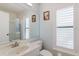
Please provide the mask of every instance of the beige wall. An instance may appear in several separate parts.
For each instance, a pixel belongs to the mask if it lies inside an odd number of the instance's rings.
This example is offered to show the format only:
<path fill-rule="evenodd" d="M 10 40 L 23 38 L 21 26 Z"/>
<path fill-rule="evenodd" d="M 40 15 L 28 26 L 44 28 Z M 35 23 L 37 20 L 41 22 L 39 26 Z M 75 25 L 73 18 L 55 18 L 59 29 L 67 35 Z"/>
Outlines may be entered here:
<path fill-rule="evenodd" d="M 75 4 L 75 8 L 74 15 L 75 13 L 74 20 L 74 31 L 75 37 L 73 38 L 75 38 L 74 42 L 75 40 L 74 45 L 76 52 L 78 52 L 79 54 L 79 3 L 77 3 Z"/>

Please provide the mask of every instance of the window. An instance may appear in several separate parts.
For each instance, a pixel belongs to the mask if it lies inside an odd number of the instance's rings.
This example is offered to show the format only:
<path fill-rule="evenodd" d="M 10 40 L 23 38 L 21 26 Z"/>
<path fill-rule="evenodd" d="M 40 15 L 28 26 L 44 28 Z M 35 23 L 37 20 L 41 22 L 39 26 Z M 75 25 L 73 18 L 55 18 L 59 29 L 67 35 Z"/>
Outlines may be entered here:
<path fill-rule="evenodd" d="M 29 22 L 29 18 L 26 18 L 26 39 L 29 39 L 30 27 Z"/>
<path fill-rule="evenodd" d="M 56 45 L 60 47 L 72 49 L 74 48 L 74 41 L 73 43 L 74 37 L 74 31 L 73 24 L 74 26 L 73 22 L 74 17 L 73 19 L 74 15 L 73 17 L 74 14 L 74 10 L 73 7 L 67 7 L 69 8 L 64 8 L 56 11 Z"/>

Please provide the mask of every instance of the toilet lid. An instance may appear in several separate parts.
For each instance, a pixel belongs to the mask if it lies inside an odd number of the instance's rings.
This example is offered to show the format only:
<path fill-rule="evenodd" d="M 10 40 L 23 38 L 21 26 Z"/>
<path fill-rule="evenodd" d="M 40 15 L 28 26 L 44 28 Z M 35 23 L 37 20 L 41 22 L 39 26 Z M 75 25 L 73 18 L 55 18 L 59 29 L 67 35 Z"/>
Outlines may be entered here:
<path fill-rule="evenodd" d="M 52 56 L 52 53 L 46 50 L 42 50 L 41 52 L 40 50 L 40 54 L 44 56 Z"/>

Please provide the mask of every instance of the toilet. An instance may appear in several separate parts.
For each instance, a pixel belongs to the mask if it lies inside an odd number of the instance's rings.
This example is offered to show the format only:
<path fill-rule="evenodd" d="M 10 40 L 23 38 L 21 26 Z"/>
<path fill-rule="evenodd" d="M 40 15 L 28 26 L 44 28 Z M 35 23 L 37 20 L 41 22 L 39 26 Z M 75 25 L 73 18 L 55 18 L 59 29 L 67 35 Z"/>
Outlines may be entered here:
<path fill-rule="evenodd" d="M 53 56 L 53 54 L 49 51 L 45 49 L 42 50 L 42 42 L 41 40 L 37 40 L 33 41 L 36 42 L 34 43 L 40 45 L 39 50 L 41 50 L 40 52 L 40 56 Z"/>
<path fill-rule="evenodd" d="M 47 50 L 43 49 L 45 50 L 41 50 L 40 52 L 40 56 L 53 56 L 51 52 Z"/>

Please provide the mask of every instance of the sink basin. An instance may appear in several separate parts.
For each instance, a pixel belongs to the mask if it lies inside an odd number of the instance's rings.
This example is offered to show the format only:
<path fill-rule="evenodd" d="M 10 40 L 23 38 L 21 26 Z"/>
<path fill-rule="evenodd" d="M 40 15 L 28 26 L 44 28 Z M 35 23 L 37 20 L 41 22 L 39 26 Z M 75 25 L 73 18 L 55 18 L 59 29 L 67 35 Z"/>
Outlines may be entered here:
<path fill-rule="evenodd" d="M 8 53 L 11 55 L 17 55 L 23 52 L 29 48 L 28 44 L 24 43 L 25 42 L 20 42 L 18 46 L 14 47 L 13 46 L 11 43 L 8 47 L 12 48 L 10 49 L 12 50 Z"/>
<path fill-rule="evenodd" d="M 18 55 L 28 49 L 28 46 L 24 46 L 20 47 L 21 46 L 13 48 L 12 49 L 9 53 L 8 51 L 8 56 L 9 54 L 12 55 Z"/>

